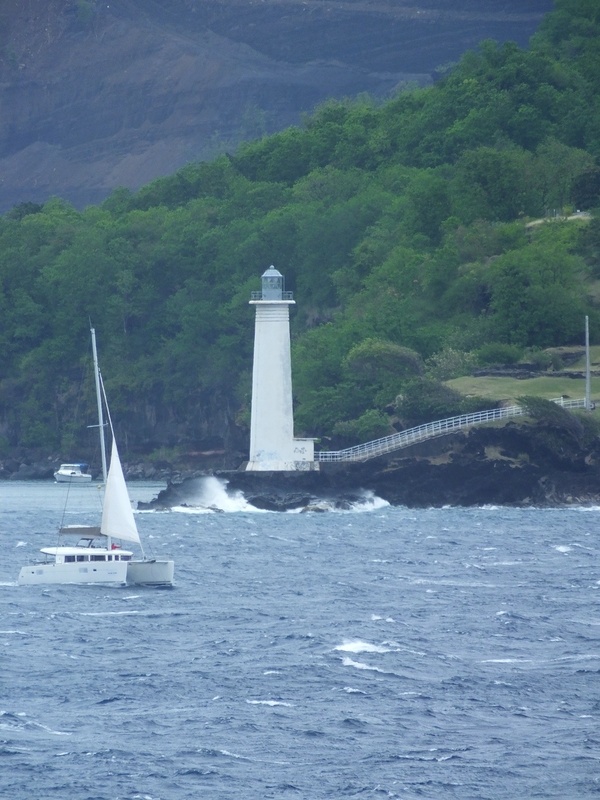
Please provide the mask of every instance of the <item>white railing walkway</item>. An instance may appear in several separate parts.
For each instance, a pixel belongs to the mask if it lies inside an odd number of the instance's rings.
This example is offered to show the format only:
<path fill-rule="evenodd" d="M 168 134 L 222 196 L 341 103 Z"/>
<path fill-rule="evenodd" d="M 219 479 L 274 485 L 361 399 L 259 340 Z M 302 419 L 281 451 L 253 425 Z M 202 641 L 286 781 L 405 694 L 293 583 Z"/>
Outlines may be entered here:
<path fill-rule="evenodd" d="M 401 449 L 425 440 L 449 434 L 458 430 L 493 421 L 523 415 L 524 411 L 519 405 L 481 411 L 435 421 L 418 426 L 375 440 L 338 451 L 321 451 L 315 452 L 315 460 L 321 462 L 363 461 Z M 586 408 L 586 399 L 566 400 L 562 398 L 557 398 L 552 401 L 565 408 Z"/>

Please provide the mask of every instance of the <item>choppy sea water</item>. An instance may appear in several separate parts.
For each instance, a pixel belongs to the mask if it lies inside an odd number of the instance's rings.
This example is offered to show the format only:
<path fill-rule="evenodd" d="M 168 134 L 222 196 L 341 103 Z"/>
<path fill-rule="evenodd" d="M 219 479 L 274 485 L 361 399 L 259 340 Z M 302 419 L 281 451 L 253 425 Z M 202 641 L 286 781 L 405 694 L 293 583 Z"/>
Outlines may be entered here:
<path fill-rule="evenodd" d="M 418 511 L 370 505 L 371 511 L 316 514 L 252 513 L 239 497 L 227 513 L 140 513 L 137 524 L 148 550 L 176 560 L 176 587 L 170 590 L 81 586 L 17 587 L 17 571 L 44 545 L 53 544 L 62 513 L 62 488 L 53 484 L 1 483 L 0 488 L 0 794 L 12 800 L 129 800 L 406 798 L 499 800 L 597 797 L 600 790 L 600 597 L 599 510 L 435 509 Z M 68 522 L 95 522 L 98 499 L 79 486 L 79 496 L 71 489 Z M 131 484 L 133 499 L 149 500 L 161 487 Z"/>

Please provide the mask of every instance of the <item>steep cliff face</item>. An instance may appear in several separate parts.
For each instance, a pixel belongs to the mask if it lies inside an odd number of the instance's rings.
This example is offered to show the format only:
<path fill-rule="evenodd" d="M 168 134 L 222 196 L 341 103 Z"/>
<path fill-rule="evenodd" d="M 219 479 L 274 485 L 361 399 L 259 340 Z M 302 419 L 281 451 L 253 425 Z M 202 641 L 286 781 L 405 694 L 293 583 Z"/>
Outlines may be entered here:
<path fill-rule="evenodd" d="M 525 44 L 553 0 L 415 0 L 261 0 L 117 0 L 4 0 L 0 9 L 0 213 L 23 201 L 41 202 L 56 194 L 79 206 L 100 201 L 119 185 L 134 189 L 189 162 L 209 158 L 240 141 L 288 127 L 326 98 L 352 96 L 364 91 L 383 98 L 409 83 L 428 84 L 439 65 L 455 60 L 484 38 L 509 39 Z"/>

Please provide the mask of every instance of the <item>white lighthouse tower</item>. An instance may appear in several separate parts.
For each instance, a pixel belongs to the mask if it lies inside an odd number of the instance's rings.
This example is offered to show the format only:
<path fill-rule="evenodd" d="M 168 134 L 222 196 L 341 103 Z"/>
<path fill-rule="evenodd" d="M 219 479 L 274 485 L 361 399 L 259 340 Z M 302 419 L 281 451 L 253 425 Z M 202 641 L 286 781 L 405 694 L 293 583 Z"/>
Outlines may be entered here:
<path fill-rule="evenodd" d="M 259 471 L 292 471 L 318 469 L 319 465 L 314 460 L 314 439 L 295 439 L 293 432 L 293 417 L 289 317 L 289 306 L 295 303 L 291 292 L 284 291 L 284 279 L 281 273 L 272 266 L 262 274 L 262 288 L 260 292 L 252 292 L 250 304 L 256 306 L 251 416 L 250 451 L 246 470 Z"/>

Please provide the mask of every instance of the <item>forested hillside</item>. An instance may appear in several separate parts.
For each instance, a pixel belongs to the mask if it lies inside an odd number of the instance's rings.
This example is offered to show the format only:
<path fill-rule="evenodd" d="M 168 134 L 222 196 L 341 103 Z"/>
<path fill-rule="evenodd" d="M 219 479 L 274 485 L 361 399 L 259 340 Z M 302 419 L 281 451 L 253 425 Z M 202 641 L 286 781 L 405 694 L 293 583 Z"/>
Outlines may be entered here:
<path fill-rule="evenodd" d="M 375 437 L 398 427 L 475 406 L 478 399 L 455 396 L 440 381 L 469 372 L 476 363 L 542 356 L 541 349 L 581 342 L 584 315 L 590 315 L 592 341 L 600 341 L 600 221 L 593 213 L 600 205 L 600 8 L 594 0 L 559 0 L 527 50 L 488 41 L 466 56 L 434 87 L 402 93 L 386 104 L 329 102 L 298 127 L 245 145 L 232 155 L 185 168 L 134 193 L 119 189 L 104 204 L 79 212 L 58 198 L 42 206 L 24 203 L 0 218 L 0 427 L 3 451 L 22 446 L 73 456 L 89 445 L 85 427 L 94 417 L 89 348 L 89 319 L 96 327 L 104 376 L 123 443 L 133 453 L 220 448 L 242 452 L 247 444 L 253 319 L 248 300 L 266 266 L 276 265 L 299 304 L 292 321 L 297 434 L 336 438 L 346 443 Z"/>

